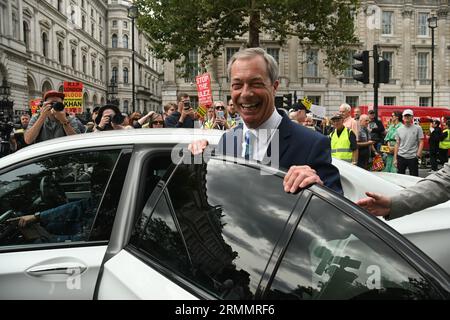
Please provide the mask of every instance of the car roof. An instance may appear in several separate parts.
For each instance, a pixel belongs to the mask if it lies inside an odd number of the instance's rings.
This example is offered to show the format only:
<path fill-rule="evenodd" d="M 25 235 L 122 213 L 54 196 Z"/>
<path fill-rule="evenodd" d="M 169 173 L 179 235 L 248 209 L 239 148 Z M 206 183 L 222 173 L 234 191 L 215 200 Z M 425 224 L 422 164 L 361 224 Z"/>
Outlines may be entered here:
<path fill-rule="evenodd" d="M 186 129 L 176 128 L 178 129 L 167 128 L 151 129 L 144 129 L 136 130 L 132 129 L 126 130 L 115 130 L 81 134 L 74 135 L 57 138 L 42 142 L 33 144 L 14 153 L 0 159 L 0 168 L 19 163 L 23 160 L 55 152 L 94 147 L 115 146 L 139 144 L 187 144 L 197 140 L 207 139 L 209 144 L 216 145 L 219 141 L 224 132 L 220 130 L 202 129 Z"/>

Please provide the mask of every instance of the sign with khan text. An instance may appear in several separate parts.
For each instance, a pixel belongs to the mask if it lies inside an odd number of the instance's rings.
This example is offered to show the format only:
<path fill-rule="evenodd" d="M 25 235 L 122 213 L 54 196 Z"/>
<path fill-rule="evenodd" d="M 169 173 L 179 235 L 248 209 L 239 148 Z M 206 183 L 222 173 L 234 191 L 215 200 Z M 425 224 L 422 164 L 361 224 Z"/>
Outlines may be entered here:
<path fill-rule="evenodd" d="M 64 101 L 65 111 L 69 113 L 73 112 L 78 114 L 83 112 L 83 82 L 70 82 L 64 81 L 64 92 L 65 96 Z"/>
<path fill-rule="evenodd" d="M 196 77 L 196 80 L 198 96 L 199 106 L 207 106 L 207 107 L 211 106 L 213 102 L 212 97 L 211 85 L 211 81 L 209 73 L 205 73 Z"/>

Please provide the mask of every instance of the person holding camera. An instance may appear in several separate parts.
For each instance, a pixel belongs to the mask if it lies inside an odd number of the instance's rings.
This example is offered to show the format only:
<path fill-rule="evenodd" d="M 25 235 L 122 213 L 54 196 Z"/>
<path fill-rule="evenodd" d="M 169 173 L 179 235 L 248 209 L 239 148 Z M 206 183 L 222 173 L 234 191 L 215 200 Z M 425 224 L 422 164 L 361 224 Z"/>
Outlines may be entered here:
<path fill-rule="evenodd" d="M 124 125 L 125 117 L 121 112 L 117 106 L 112 104 L 106 104 L 99 109 L 98 114 L 95 120 L 96 125 L 93 132 L 127 129 L 131 129 L 133 127 L 126 125 Z"/>
<path fill-rule="evenodd" d="M 38 114 L 35 114 L 30 121 L 24 135 L 25 144 L 31 144 L 35 142 L 40 142 L 63 136 L 78 134 L 80 133 L 77 124 L 73 118 L 67 116 L 65 111 L 63 102 L 64 98 L 64 93 L 53 90 L 50 90 L 45 93 L 41 107 Z"/>
<path fill-rule="evenodd" d="M 174 111 L 170 116 L 166 117 L 165 122 L 165 126 L 168 128 L 194 128 L 195 112 L 191 106 L 189 96 L 187 93 L 180 93 L 178 96 L 178 111 Z"/>

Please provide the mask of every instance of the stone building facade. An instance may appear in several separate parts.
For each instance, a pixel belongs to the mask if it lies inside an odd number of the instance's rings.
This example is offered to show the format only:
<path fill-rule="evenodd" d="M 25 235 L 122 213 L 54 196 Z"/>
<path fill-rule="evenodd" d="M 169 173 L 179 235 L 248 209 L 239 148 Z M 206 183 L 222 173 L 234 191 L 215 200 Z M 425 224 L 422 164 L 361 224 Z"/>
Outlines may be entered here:
<path fill-rule="evenodd" d="M 117 84 L 117 94 L 113 97 L 118 99 L 120 108 L 128 113 L 134 109 L 142 111 L 160 109 L 161 101 L 161 87 L 158 80 L 162 77 L 162 63 L 152 57 L 148 48 L 151 39 L 135 30 L 135 60 L 136 106 L 132 107 L 132 59 L 131 20 L 127 16 L 127 2 L 116 0 L 0 0 L 0 81 L 6 79 L 11 86 L 11 95 L 10 99 L 14 100 L 14 109 L 20 111 L 29 109 L 29 100 L 39 97 L 47 90 L 62 90 L 64 81 L 76 81 L 84 83 L 83 96 L 85 110 L 94 106 L 106 103 L 109 98 L 108 87 L 114 71 Z"/>
<path fill-rule="evenodd" d="M 434 106 L 450 107 L 450 61 L 449 57 L 450 47 L 450 23 L 448 15 L 449 5 L 447 0 L 380 0 L 376 1 L 362 0 L 360 8 L 355 17 L 356 34 L 360 42 L 352 46 L 354 52 L 373 49 L 373 45 L 378 45 L 380 55 L 391 62 L 390 72 L 391 80 L 389 84 L 381 84 L 379 91 L 379 105 L 416 105 L 429 106 L 431 102 L 431 52 L 432 45 L 431 30 L 428 26 L 427 18 L 435 14 L 438 18 L 438 25 L 435 31 L 434 65 L 435 69 L 434 92 Z M 297 97 L 307 96 L 316 104 L 326 107 L 328 112 L 334 112 L 342 102 L 347 102 L 351 105 L 369 105 L 373 103 L 373 85 L 354 81 L 352 77 L 353 73 L 351 66 L 340 75 L 334 75 L 323 65 L 324 53 L 317 49 L 310 48 L 297 38 L 291 38 L 282 46 L 265 35 L 261 35 L 261 45 L 279 62 L 281 83 L 277 95 L 280 100 L 283 94 L 296 92 Z M 232 54 L 244 45 L 247 39 L 243 38 L 226 43 L 222 56 L 211 62 L 206 71 L 211 72 L 214 99 L 226 100 L 230 96 L 229 89 L 230 85 L 226 73 L 226 66 Z M 184 91 L 196 96 L 194 72 L 190 78 L 184 79 L 177 77 L 177 70 L 174 62 L 165 64 L 162 99 L 164 103 L 174 100 L 177 92 Z M 192 62 L 199 58 L 194 50 L 190 56 Z M 349 55 L 349 63 L 354 63 L 353 58 Z"/>

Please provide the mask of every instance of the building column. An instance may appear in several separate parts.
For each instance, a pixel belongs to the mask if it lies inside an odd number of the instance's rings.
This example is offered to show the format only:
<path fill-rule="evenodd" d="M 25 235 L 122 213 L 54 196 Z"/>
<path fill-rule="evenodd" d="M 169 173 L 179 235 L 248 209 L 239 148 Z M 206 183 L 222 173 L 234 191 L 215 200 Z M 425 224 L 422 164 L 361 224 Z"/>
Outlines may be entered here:
<path fill-rule="evenodd" d="M 24 41 L 24 37 L 23 20 L 23 3 L 22 1 L 18 1 L 18 11 L 19 29 L 19 40 L 23 42 Z"/>
<path fill-rule="evenodd" d="M 413 28 L 411 26 L 411 21 L 414 11 L 410 8 L 405 8 L 402 12 L 402 19 L 403 17 L 402 25 L 403 28 L 402 35 L 403 33 L 402 51 L 402 78 L 403 85 L 407 85 L 408 86 L 413 85 L 414 71 L 413 73 L 414 68 L 414 64 L 408 63 L 411 61 L 412 51 L 411 53 L 412 48 L 411 41 L 411 32 Z"/>
<path fill-rule="evenodd" d="M 12 1 L 7 1 L 7 11 L 6 9 L 7 18 L 5 34 L 8 36 L 12 37 L 13 35 L 13 29 L 12 10 Z"/>

